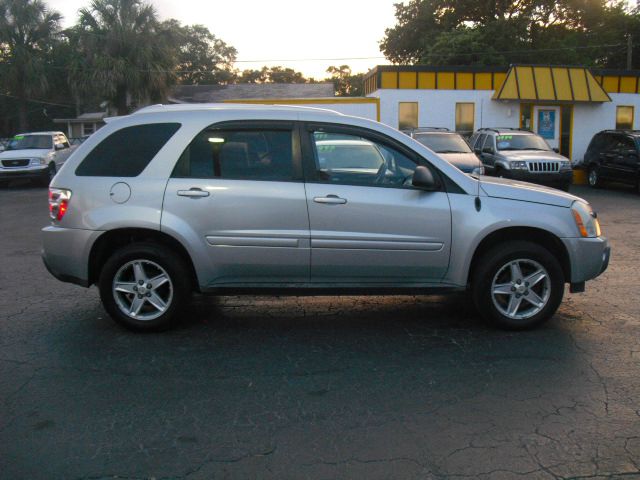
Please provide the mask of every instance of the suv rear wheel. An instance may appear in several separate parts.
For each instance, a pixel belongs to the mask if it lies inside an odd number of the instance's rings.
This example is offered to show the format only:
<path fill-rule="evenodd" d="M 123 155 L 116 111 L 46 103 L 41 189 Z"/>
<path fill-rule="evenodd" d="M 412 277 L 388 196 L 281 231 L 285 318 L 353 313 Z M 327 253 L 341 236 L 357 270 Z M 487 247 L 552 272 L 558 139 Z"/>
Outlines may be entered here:
<path fill-rule="evenodd" d="M 492 249 L 479 260 L 483 263 L 476 268 L 472 280 L 472 293 L 475 304 L 481 314 L 485 319 L 502 328 L 520 330 L 532 328 L 548 320 L 555 312 L 561 303 L 564 292 L 564 276 L 558 260 L 547 250 L 533 243 L 524 241 L 517 241 L 507 244 L 500 244 Z"/>
<path fill-rule="evenodd" d="M 599 168 L 595 165 L 591 165 L 588 170 L 588 178 L 587 176 L 589 186 L 593 188 L 597 188 L 602 186 L 602 181 L 599 172 Z"/>
<path fill-rule="evenodd" d="M 135 243 L 117 250 L 105 263 L 98 282 L 102 302 L 106 310 L 115 321 L 129 329 L 139 331 L 161 330 L 169 326 L 176 314 L 186 302 L 190 293 L 190 273 L 182 260 L 164 246 L 151 243 Z"/>

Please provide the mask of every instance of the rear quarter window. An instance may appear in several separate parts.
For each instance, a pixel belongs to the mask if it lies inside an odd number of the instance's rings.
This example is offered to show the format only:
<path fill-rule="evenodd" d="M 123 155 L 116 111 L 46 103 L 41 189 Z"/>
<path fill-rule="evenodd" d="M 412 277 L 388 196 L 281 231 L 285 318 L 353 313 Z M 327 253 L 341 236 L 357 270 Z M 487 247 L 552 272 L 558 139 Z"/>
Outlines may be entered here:
<path fill-rule="evenodd" d="M 121 128 L 101 141 L 84 159 L 76 169 L 76 175 L 81 176 L 132 177 L 139 175 L 180 127 L 180 123 L 156 123 Z"/>

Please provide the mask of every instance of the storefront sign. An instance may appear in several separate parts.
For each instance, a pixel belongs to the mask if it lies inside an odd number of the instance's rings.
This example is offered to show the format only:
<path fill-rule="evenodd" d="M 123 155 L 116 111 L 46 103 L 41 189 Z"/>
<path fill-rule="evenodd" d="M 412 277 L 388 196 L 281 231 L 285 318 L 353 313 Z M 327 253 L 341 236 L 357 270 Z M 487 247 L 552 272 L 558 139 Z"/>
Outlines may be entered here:
<path fill-rule="evenodd" d="M 554 110 L 538 110 L 538 133 L 542 138 L 547 139 L 555 139 L 556 111 Z"/>

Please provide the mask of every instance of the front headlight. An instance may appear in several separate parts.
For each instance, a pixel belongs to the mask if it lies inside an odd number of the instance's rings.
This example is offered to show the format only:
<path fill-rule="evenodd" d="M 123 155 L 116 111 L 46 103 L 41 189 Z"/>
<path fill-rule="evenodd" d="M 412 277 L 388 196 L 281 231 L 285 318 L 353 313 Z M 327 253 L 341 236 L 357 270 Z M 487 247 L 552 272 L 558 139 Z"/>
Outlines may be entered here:
<path fill-rule="evenodd" d="M 485 173 L 484 165 L 479 167 L 477 167 L 472 170 L 471 174 L 480 175 L 484 175 Z"/>
<path fill-rule="evenodd" d="M 526 161 L 513 161 L 509 163 L 511 169 L 528 169 Z"/>
<path fill-rule="evenodd" d="M 572 170 L 572 166 L 570 161 L 565 161 L 560 163 L 560 171 L 568 171 Z"/>
<path fill-rule="evenodd" d="M 576 201 L 572 204 L 571 209 L 576 225 L 581 236 L 587 238 L 599 237 L 601 234 L 601 228 L 596 214 L 592 209 L 590 205 L 581 201 Z"/>
<path fill-rule="evenodd" d="M 44 158 L 31 158 L 30 161 L 30 165 L 32 166 L 36 166 L 45 165 L 46 163 L 46 159 Z"/>

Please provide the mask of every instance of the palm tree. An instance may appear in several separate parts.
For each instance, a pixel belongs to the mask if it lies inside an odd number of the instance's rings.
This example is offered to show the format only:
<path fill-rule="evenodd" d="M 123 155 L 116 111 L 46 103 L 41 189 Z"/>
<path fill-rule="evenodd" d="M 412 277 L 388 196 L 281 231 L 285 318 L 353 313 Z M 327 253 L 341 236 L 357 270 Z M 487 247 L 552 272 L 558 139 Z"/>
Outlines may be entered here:
<path fill-rule="evenodd" d="M 46 67 L 51 49 L 59 34 L 61 15 L 57 12 L 49 10 L 41 0 L 0 0 L 0 79 L 5 95 L 15 97 L 18 110 L 19 128 L 24 131 L 28 129 L 27 105 L 29 97 L 41 96 L 47 91 L 48 85 L 46 74 Z"/>
<path fill-rule="evenodd" d="M 129 104 L 162 99 L 175 79 L 174 68 L 175 64 L 174 51 L 170 46 L 164 31 L 160 28 L 153 6 L 141 0 L 93 0 L 89 8 L 80 9 L 79 24 L 68 33 L 73 42 L 74 36 L 81 54 L 76 58 L 70 69 L 70 81 L 78 91 L 97 91 L 110 101 L 120 115 L 128 113 Z"/>

